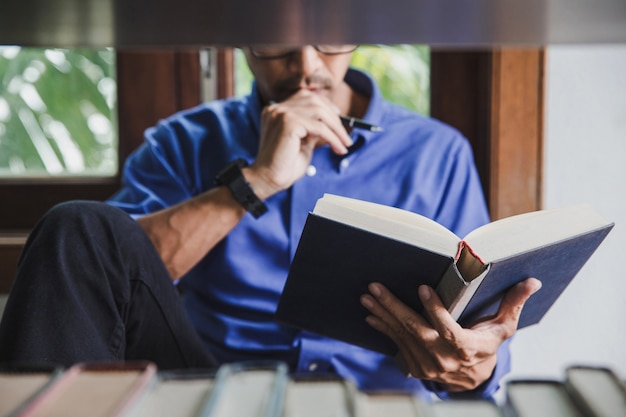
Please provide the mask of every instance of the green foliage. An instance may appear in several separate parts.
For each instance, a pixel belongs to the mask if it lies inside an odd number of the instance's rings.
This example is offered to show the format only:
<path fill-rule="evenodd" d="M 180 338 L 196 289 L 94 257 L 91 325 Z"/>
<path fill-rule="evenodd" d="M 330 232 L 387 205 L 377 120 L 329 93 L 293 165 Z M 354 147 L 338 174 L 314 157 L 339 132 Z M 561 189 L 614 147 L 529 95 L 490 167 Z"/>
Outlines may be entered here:
<path fill-rule="evenodd" d="M 352 67 L 361 69 L 372 76 L 377 82 L 385 98 L 392 102 L 425 115 L 429 115 L 430 95 L 430 58 L 429 47 L 422 45 L 362 45 L 354 52 L 351 63 Z M 235 59 L 235 95 L 241 96 L 249 93 L 253 77 L 247 65 L 242 50 L 236 50 Z"/>
<path fill-rule="evenodd" d="M 0 176 L 77 175 L 113 175 L 117 169 L 117 140 L 115 67 L 113 50 L 77 49 L 73 50 L 0 47 Z"/>
<path fill-rule="evenodd" d="M 235 49 L 234 58 L 234 80 L 235 96 L 241 97 L 249 94 L 251 90 L 253 80 L 253 76 L 247 64 L 245 56 L 241 49 Z"/>
<path fill-rule="evenodd" d="M 430 95 L 429 91 L 430 83 L 430 56 L 428 47 L 420 45 L 396 45 L 392 46 L 382 45 L 366 45 L 358 48 L 353 55 L 351 65 L 368 73 L 376 80 L 384 97 L 392 102 L 425 115 L 429 114 Z"/>

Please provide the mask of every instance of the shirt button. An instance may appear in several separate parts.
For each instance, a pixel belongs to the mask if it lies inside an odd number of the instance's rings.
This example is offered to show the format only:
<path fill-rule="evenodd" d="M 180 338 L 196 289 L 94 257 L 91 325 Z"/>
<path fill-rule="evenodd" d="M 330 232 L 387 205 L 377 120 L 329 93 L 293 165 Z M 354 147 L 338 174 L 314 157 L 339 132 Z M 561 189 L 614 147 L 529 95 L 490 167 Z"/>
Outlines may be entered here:
<path fill-rule="evenodd" d="M 315 166 L 313 165 L 309 165 L 306 170 L 306 175 L 310 177 L 315 176 L 317 171 Z"/>
<path fill-rule="evenodd" d="M 308 366 L 308 370 L 312 372 L 316 370 L 318 367 L 318 363 L 314 362 L 311 362 Z"/>
<path fill-rule="evenodd" d="M 350 164 L 349 160 L 345 159 L 343 159 L 340 164 L 340 165 L 342 169 L 346 169 L 349 165 Z"/>

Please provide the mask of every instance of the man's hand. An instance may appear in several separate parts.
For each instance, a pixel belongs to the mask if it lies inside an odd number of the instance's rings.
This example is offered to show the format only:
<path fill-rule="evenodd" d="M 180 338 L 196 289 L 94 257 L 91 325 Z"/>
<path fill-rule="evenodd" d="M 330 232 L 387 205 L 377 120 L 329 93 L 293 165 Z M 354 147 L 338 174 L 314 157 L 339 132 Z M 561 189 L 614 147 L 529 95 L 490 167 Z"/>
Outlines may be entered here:
<path fill-rule="evenodd" d="M 479 322 L 469 328 L 463 328 L 452 318 L 435 292 L 430 287 L 424 286 L 419 287 L 419 295 L 430 322 L 400 301 L 381 284 L 373 283 L 369 285 L 370 294 L 362 295 L 361 302 L 373 314 L 367 317 L 367 321 L 371 326 L 390 337 L 399 348 L 399 354 L 406 364 L 411 375 L 417 378 L 433 381 L 445 385 L 448 390 L 454 392 L 470 390 L 477 387 L 491 376 L 497 361 L 497 352 L 499 345 L 515 333 L 523 306 L 527 299 L 541 287 L 540 281 L 534 278 L 529 278 L 516 285 L 507 292 L 495 317 Z"/>
<path fill-rule="evenodd" d="M 315 148 L 324 145 L 329 145 L 334 152 L 340 155 L 347 153 L 347 147 L 353 143 L 341 121 L 338 112 L 330 101 L 321 95 L 305 90 L 301 90 L 285 101 L 268 105 L 263 111 L 261 121 L 261 136 L 258 154 L 246 177 L 259 197 L 263 199 L 277 192 L 287 188 L 304 175 L 309 165 Z"/>
<path fill-rule="evenodd" d="M 327 144 L 338 154 L 345 154 L 352 142 L 334 106 L 326 97 L 307 90 L 301 90 L 285 101 L 267 106 L 262 113 L 260 144 L 255 161 L 251 166 L 242 169 L 243 174 L 257 196 L 262 200 L 290 186 L 305 174 L 315 148 Z M 246 212 L 226 187 L 215 187 L 182 203 L 143 217 L 138 222 L 151 239 L 174 280 L 183 276 L 237 225 Z"/>

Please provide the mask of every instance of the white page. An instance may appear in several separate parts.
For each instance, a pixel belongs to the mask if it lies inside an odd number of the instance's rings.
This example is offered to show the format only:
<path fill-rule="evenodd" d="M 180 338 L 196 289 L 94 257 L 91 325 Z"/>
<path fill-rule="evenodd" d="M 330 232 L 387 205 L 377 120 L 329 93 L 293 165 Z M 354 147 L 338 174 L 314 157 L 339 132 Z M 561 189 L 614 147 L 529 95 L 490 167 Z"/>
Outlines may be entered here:
<path fill-rule="evenodd" d="M 492 222 L 469 233 L 464 239 L 481 258 L 486 263 L 505 258 L 517 253 L 523 253 L 535 248 L 541 247 L 605 226 L 609 223 L 603 218 L 589 205 L 577 205 L 567 207 L 526 213 Z"/>
<path fill-rule="evenodd" d="M 443 226 L 432 220 L 418 214 L 401 209 L 365 201 L 348 198 L 330 194 L 325 194 L 316 204 L 313 213 L 317 215 L 400 241 L 421 247 L 427 248 L 435 252 L 453 257 L 457 254 L 460 238 Z"/>

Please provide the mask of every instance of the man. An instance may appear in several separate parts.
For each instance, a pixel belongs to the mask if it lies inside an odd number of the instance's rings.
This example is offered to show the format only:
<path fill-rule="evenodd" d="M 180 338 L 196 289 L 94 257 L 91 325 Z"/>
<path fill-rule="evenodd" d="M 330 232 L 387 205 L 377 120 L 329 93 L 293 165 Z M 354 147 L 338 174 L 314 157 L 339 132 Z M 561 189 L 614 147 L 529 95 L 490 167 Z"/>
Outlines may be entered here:
<path fill-rule="evenodd" d="M 89 205 L 54 210 L 39 226 L 25 252 L 16 282 L 0 332 L 0 357 L 23 357 L 18 352 L 35 349 L 25 342 L 35 336 L 25 334 L 9 349 L 2 346 L 10 331 L 23 331 L 10 324 L 26 320 L 16 300 L 25 298 L 27 291 L 62 292 L 61 298 L 75 300 L 56 318 L 80 328 L 81 339 L 75 355 L 65 355 L 69 347 L 60 345 L 48 359 L 67 361 L 104 356 L 154 359 L 161 367 L 211 365 L 213 354 L 218 363 L 255 359 L 285 360 L 295 372 L 333 372 L 356 381 L 361 389 L 404 389 L 419 392 L 432 391 L 445 398 L 451 391 L 488 397 L 497 389 L 499 379 L 508 369 L 508 341 L 514 331 L 523 303 L 538 287 L 538 281 L 530 279 L 510 290 L 497 317 L 463 330 L 451 318 L 435 294 L 427 286 L 419 289 L 429 320 L 408 309 L 373 278 L 370 293 L 362 296 L 362 304 L 372 313 L 367 322 L 396 341 L 410 378 L 389 357 L 275 323 L 273 315 L 307 214 L 325 191 L 405 208 L 431 217 L 461 235 L 489 221 L 469 145 L 454 129 L 386 103 L 370 78 L 348 68 L 354 45 L 321 45 L 296 48 L 247 48 L 246 56 L 256 82 L 250 97 L 209 103 L 173 116 L 146 132 L 146 142 L 126 163 L 123 188 L 108 202 L 135 217 L 141 229 L 115 211 Z M 94 271 L 77 283 L 70 277 L 41 290 L 32 282 L 38 271 L 27 271 L 39 249 L 59 240 L 74 241 Z M 362 118 L 382 127 L 384 132 L 345 130 L 339 114 Z M 65 276 L 75 277 L 77 267 L 64 252 L 55 256 L 67 261 L 51 264 Z M 192 328 L 175 299 L 173 286 L 164 284 L 166 276 L 178 284 Z M 79 225 L 59 227 L 72 217 L 80 217 Z M 157 252 L 145 249 L 146 234 Z M 84 309 L 93 321 L 78 319 Z M 27 328 L 43 330 L 31 319 Z M 90 244 L 97 236 L 107 244 Z M 80 229 L 82 238 L 66 230 Z"/>

